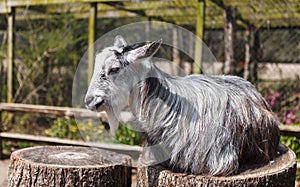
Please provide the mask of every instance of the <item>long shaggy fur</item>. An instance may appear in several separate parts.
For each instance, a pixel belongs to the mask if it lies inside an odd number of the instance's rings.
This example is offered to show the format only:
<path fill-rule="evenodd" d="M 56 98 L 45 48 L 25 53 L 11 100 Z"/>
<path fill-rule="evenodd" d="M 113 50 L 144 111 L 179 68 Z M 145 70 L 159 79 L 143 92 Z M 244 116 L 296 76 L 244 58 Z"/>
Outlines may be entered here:
<path fill-rule="evenodd" d="M 143 130 L 146 146 L 153 146 L 163 142 L 164 148 L 170 152 L 169 159 L 163 164 L 177 172 L 187 172 L 195 174 L 203 174 L 225 176 L 237 173 L 241 165 L 247 163 L 267 163 L 275 157 L 280 138 L 277 119 L 273 115 L 269 106 L 261 95 L 251 83 L 235 76 L 215 76 L 193 75 L 182 77 L 173 77 L 161 72 L 151 61 L 147 59 L 140 62 L 128 62 L 119 64 L 128 64 L 119 74 L 120 78 L 110 82 L 112 88 L 110 106 L 117 106 L 124 102 L 124 98 L 119 95 L 128 95 L 130 109 L 135 117 L 136 125 Z M 119 51 L 117 55 L 129 55 Z M 123 59 L 127 58 L 116 57 L 116 59 Z M 93 91 L 89 90 L 88 95 Z"/>
<path fill-rule="evenodd" d="M 155 75 L 140 82 L 139 89 L 135 89 L 131 94 L 131 98 L 136 98 L 135 102 L 131 102 L 131 108 L 135 116 L 138 118 L 139 124 L 145 130 L 147 146 L 155 145 L 161 142 L 168 146 L 168 150 L 172 150 L 171 157 L 167 164 L 170 167 L 179 172 L 204 173 L 212 175 L 229 175 L 237 172 L 240 164 L 251 162 L 254 163 L 266 163 L 274 158 L 279 141 L 279 137 L 278 122 L 272 113 L 268 105 L 264 99 L 250 83 L 238 77 L 232 76 L 215 76 L 193 75 L 182 78 L 177 78 L 171 77 L 159 71 L 156 67 L 152 67 L 150 73 Z"/>

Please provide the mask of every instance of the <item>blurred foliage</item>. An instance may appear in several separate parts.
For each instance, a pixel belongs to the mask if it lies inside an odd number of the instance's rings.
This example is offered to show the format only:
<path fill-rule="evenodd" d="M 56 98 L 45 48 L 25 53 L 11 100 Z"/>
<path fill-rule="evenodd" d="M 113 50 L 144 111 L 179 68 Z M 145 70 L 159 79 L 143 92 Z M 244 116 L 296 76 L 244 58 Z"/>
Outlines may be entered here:
<path fill-rule="evenodd" d="M 25 148 L 34 146 L 35 145 L 34 143 L 26 142 L 22 142 L 18 141 L 20 142 L 10 141 L 4 141 L 3 146 L 3 153 L 9 155 L 11 155 L 9 154 L 16 150 Z"/>
<path fill-rule="evenodd" d="M 59 19 L 31 20 L 29 18 L 16 22 L 16 26 L 23 29 L 16 32 L 16 42 L 18 46 L 15 51 L 16 55 L 16 60 L 15 73 L 16 79 L 14 87 L 17 88 L 14 97 L 14 102 L 52 105 L 61 106 L 70 106 L 71 102 L 70 98 L 72 89 L 72 83 L 77 64 L 81 56 L 83 47 L 86 43 L 87 38 L 86 34 L 82 33 L 82 28 L 85 24 L 81 23 L 71 15 L 64 12 Z"/>
<path fill-rule="evenodd" d="M 277 116 L 280 122 L 287 125 L 300 125 L 300 85 L 298 81 L 281 81 L 277 83 L 272 82 L 272 84 L 265 84 L 260 86 L 260 90 L 262 94 L 270 105 L 273 111 Z"/>
<path fill-rule="evenodd" d="M 297 162 L 300 162 L 300 139 L 293 137 L 281 136 L 281 143 L 287 146 L 292 150 L 295 152 L 297 158 Z"/>
<path fill-rule="evenodd" d="M 263 95 L 267 101 L 270 105 L 273 111 L 278 118 L 281 123 L 285 125 L 291 125 L 300 127 L 300 86 L 299 82 L 295 81 L 281 81 L 277 83 L 272 82 L 272 84 L 268 83 L 260 86 L 260 90 Z M 295 152 L 297 157 L 297 161 L 300 162 L 300 139 L 295 137 L 291 137 L 281 136 L 281 143 L 287 146 Z"/>
<path fill-rule="evenodd" d="M 54 121 L 53 125 L 48 129 L 45 130 L 45 135 L 47 136 L 61 138 L 65 138 L 74 140 L 78 140 L 81 139 L 80 135 L 78 132 L 78 128 L 75 120 L 67 120 L 63 118 L 58 118 L 58 119 Z"/>
<path fill-rule="evenodd" d="M 95 141 L 93 142 L 102 141 L 104 138 L 105 140 L 104 135 L 105 128 L 103 124 L 99 124 L 91 121 L 76 121 L 75 119 L 71 119 L 57 118 L 59 119 L 55 120 L 52 126 L 44 131 L 44 135 L 52 137 L 64 138 L 74 140 Z"/>
<path fill-rule="evenodd" d="M 121 124 L 119 128 L 114 137 L 111 136 L 108 131 L 105 130 L 105 124 L 98 123 L 91 121 L 80 121 L 73 119 L 69 119 L 59 118 L 55 120 L 52 126 L 44 131 L 44 135 L 51 137 L 64 138 L 74 140 L 83 140 L 89 142 L 112 142 L 125 144 L 130 145 L 141 145 L 142 141 L 141 137 L 138 133 L 131 129 L 131 125 L 126 124 L 125 126 Z"/>
<path fill-rule="evenodd" d="M 132 129 L 132 125 L 128 124 L 121 124 L 119 127 L 119 128 L 114 137 L 116 142 L 119 143 L 130 145 L 142 145 L 143 141 L 143 140 L 140 134 L 139 134 L 135 131 Z"/>
<path fill-rule="evenodd" d="M 36 115 L 29 113 L 20 113 L 16 112 L 16 113 L 7 112 L 3 111 L 4 112 L 1 112 L 2 123 L 1 125 L 2 131 L 7 132 L 18 133 L 23 134 L 40 135 L 44 133 L 45 128 L 49 128 L 53 122 L 54 120 L 48 117 L 47 117 Z"/>

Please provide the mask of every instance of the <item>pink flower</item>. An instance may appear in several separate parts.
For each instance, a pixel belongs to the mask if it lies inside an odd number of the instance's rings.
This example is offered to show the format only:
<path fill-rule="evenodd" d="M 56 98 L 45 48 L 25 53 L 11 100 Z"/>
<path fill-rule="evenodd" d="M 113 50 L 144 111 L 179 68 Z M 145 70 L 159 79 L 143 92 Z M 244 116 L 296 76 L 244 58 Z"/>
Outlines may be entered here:
<path fill-rule="evenodd" d="M 296 117 L 293 112 L 294 111 L 290 111 L 287 115 L 286 117 L 289 119 L 295 120 L 296 118 Z"/>
<path fill-rule="evenodd" d="M 277 100 L 273 99 L 270 101 L 271 106 L 274 106 L 275 105 L 275 101 Z"/>
<path fill-rule="evenodd" d="M 275 92 L 274 96 L 275 98 L 279 98 L 281 96 L 279 92 Z"/>

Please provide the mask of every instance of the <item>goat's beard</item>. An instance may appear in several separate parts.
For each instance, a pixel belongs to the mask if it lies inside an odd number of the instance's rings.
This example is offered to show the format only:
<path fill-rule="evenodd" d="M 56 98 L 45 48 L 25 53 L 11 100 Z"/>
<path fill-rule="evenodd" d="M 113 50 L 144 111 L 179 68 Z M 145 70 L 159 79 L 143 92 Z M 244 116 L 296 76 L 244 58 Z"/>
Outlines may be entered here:
<path fill-rule="evenodd" d="M 115 114 L 115 111 L 111 109 L 113 108 L 109 107 L 104 111 L 108 114 L 107 115 L 110 128 L 110 133 L 113 135 L 115 135 L 116 131 L 117 131 L 119 126 L 119 122 L 118 118 Z"/>
<path fill-rule="evenodd" d="M 105 111 L 107 114 L 108 120 L 110 128 L 110 133 L 113 135 L 115 135 L 116 131 L 117 131 L 119 126 L 119 122 L 121 119 L 121 112 L 127 108 L 128 106 L 128 97 L 129 97 L 126 91 L 122 90 L 123 91 L 118 90 L 118 94 L 115 96 L 119 98 L 113 98 L 115 97 L 110 98 L 110 102 L 106 108 L 105 107 Z"/>

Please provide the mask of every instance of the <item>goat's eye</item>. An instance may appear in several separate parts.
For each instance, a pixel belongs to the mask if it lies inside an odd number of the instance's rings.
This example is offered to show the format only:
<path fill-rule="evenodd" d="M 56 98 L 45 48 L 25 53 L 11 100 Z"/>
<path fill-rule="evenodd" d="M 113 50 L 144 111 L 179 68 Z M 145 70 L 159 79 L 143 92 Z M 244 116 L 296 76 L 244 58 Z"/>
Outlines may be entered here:
<path fill-rule="evenodd" d="M 108 78 L 104 75 L 106 74 L 101 74 L 100 77 L 101 79 L 106 80 Z"/>
<path fill-rule="evenodd" d="M 108 75 L 112 75 L 118 73 L 120 70 L 120 68 L 118 67 L 114 68 L 111 68 L 108 73 Z"/>

